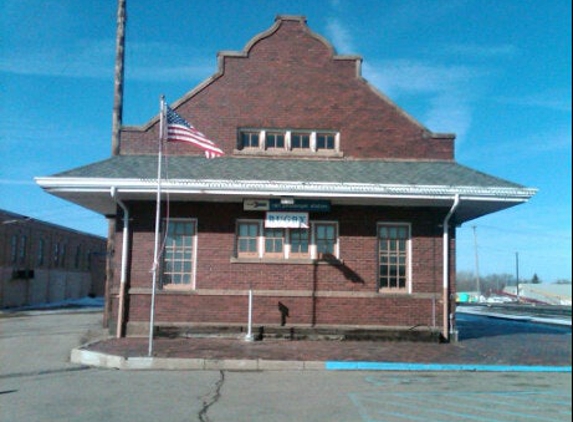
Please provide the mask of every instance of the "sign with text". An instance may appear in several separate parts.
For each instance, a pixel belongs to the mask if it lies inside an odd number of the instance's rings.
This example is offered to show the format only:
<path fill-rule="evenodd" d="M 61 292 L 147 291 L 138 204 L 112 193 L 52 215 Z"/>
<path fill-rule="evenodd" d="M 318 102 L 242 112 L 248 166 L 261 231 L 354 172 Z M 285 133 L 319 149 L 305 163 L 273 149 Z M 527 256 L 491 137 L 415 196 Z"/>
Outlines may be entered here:
<path fill-rule="evenodd" d="M 243 202 L 243 207 L 245 211 L 283 211 L 306 212 L 330 212 L 331 205 L 329 200 L 296 199 L 291 203 L 285 203 L 276 197 L 271 199 L 245 199 Z"/>
<path fill-rule="evenodd" d="M 300 212 L 267 212 L 265 220 L 265 228 L 309 228 L 309 217 L 308 213 Z"/>
<path fill-rule="evenodd" d="M 245 199 L 243 202 L 243 207 L 245 211 L 268 211 L 269 209 L 269 200 L 267 199 Z"/>

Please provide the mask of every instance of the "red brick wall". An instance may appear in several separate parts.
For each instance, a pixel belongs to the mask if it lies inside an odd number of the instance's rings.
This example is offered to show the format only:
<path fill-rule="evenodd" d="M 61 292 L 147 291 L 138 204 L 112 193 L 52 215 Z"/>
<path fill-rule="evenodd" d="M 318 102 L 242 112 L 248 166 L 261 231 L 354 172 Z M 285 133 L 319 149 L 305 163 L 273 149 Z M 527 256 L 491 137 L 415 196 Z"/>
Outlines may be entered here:
<path fill-rule="evenodd" d="M 432 304 L 437 305 L 436 314 L 439 326 L 442 308 L 436 304 L 442 300 L 442 221 L 447 209 L 424 209 L 420 210 L 378 207 L 333 206 L 330 213 L 312 213 L 311 220 L 339 221 L 340 255 L 344 265 L 275 263 L 269 264 L 231 263 L 235 238 L 235 223 L 238 218 L 264 218 L 264 213 L 242 211 L 242 204 L 172 203 L 170 207 L 171 218 L 185 217 L 198 219 L 197 292 L 160 291 L 157 296 L 156 317 L 157 323 L 245 323 L 247 316 L 247 293 L 250 288 L 261 293 L 256 298 L 255 318 L 258 324 L 280 324 L 278 301 L 290 308 L 289 324 L 325 324 L 407 326 L 420 324 L 429 325 L 433 317 Z M 412 295 L 377 293 L 376 226 L 377 222 L 410 222 L 412 226 Z M 130 203 L 133 235 L 131 241 L 135 246 L 130 255 L 129 279 L 130 297 L 129 321 L 149 321 L 149 297 L 152 275 L 150 271 L 153 260 L 154 234 L 153 219 L 154 205 L 150 204 L 137 206 Z M 121 226 L 118 225 L 117 248 L 121 247 Z M 118 278 L 120 254 L 116 252 L 116 278 Z M 222 290 L 217 295 L 206 290 Z"/>
<path fill-rule="evenodd" d="M 237 129 L 242 127 L 298 129 L 326 129 L 339 131 L 341 135 L 341 149 L 346 157 L 361 158 L 453 160 L 453 138 L 433 136 L 428 130 L 408 117 L 404 112 L 374 90 L 357 72 L 360 60 L 356 58 L 334 59 L 332 48 L 313 34 L 303 22 L 296 20 L 277 21 L 276 30 L 268 37 L 255 37 L 243 56 L 226 54 L 221 57 L 221 74 L 211 82 L 189 94 L 175 110 L 222 147 L 228 156 L 232 154 L 237 142 Z M 156 154 L 158 121 L 146 128 L 124 128 L 121 137 L 121 154 Z M 171 153 L 201 155 L 200 151 L 187 145 L 170 145 Z"/>

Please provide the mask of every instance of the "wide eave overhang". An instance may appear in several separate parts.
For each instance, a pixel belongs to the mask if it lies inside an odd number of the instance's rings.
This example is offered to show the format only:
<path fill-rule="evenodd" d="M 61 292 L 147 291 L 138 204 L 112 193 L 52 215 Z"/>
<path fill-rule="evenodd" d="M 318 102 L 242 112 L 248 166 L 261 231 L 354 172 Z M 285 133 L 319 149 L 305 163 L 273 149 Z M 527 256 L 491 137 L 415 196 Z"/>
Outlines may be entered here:
<path fill-rule="evenodd" d="M 101 214 L 109 216 L 116 214 L 118 199 L 126 203 L 134 201 L 156 201 L 158 187 L 164 198 L 169 197 L 170 201 L 240 202 L 249 198 L 262 198 L 283 197 L 330 200 L 333 205 L 398 206 L 403 207 L 451 207 L 455 197 L 459 195 L 460 203 L 455 214 L 455 220 L 458 224 L 526 202 L 535 194 L 536 190 L 517 186 L 482 186 L 358 183 L 267 180 L 186 179 L 176 179 L 162 180 L 159 185 L 156 179 L 128 178 L 100 178 L 54 176 L 36 178 L 36 182 L 46 191 L 56 196 Z"/>

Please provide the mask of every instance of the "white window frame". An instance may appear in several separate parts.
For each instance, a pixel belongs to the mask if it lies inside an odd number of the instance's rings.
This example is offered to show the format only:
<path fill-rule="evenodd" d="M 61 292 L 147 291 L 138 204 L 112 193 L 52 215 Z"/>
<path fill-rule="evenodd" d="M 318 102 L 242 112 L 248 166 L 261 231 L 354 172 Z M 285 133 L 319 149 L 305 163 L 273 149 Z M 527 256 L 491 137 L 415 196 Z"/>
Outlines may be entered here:
<path fill-rule="evenodd" d="M 335 230 L 334 256 L 336 259 L 340 259 L 340 247 L 339 226 L 337 221 L 331 221 L 322 220 L 311 222 L 312 231 L 311 234 L 311 258 L 317 260 L 323 259 L 318 253 L 316 236 L 317 230 L 317 226 L 323 225 L 327 225 L 334 226 Z"/>
<path fill-rule="evenodd" d="M 238 258 L 262 258 L 262 254 L 264 249 L 264 229 L 262 220 L 256 219 L 239 219 L 236 221 L 235 244 L 235 253 L 234 255 Z M 241 224 L 248 224 L 257 225 L 256 245 L 256 249 L 255 253 L 247 253 L 239 251 L 239 228 Z"/>
<path fill-rule="evenodd" d="M 340 132 L 335 130 L 317 129 L 289 129 L 267 128 L 242 128 L 238 130 L 238 141 L 236 153 L 251 154 L 261 154 L 265 155 L 282 154 L 334 156 L 342 156 L 340 149 Z M 322 148 L 317 148 L 317 135 L 330 135 L 334 136 L 334 149 Z M 308 148 L 293 148 L 292 143 L 293 134 L 309 135 L 309 144 Z M 284 137 L 284 147 L 276 147 L 267 145 L 267 134 L 282 134 Z M 258 134 L 258 146 L 243 145 L 243 134 Z"/>
<path fill-rule="evenodd" d="M 311 260 L 321 260 L 324 258 L 317 252 L 316 237 L 316 228 L 321 225 L 325 225 L 334 226 L 335 231 L 334 258 L 340 260 L 340 248 L 339 225 L 338 221 L 327 221 L 319 220 L 310 222 L 308 242 L 308 253 L 293 253 L 291 247 L 291 228 L 283 228 L 284 234 L 283 252 L 279 254 L 266 252 L 266 243 L 264 220 L 254 219 L 238 219 L 236 222 L 234 256 L 237 259 L 256 259 L 267 260 L 277 259 L 286 261 L 291 260 L 302 260 L 306 259 Z M 241 224 L 257 224 L 257 248 L 256 253 L 242 253 L 239 249 L 239 228 Z"/>
<path fill-rule="evenodd" d="M 180 223 L 189 223 L 193 224 L 193 232 L 191 242 L 192 247 L 191 256 L 192 263 L 191 264 L 190 284 L 180 284 L 166 283 L 164 282 L 165 268 L 165 256 L 167 244 L 164 245 L 161 263 L 161 287 L 165 290 L 195 290 L 196 288 L 197 253 L 198 241 L 198 219 L 194 218 L 176 218 L 163 221 L 163 228 L 164 226 L 163 234 L 166 238 L 169 225 Z"/>
<path fill-rule="evenodd" d="M 376 253 L 377 261 L 376 259 L 377 288 L 380 293 L 396 293 L 411 294 L 413 289 L 412 288 L 412 224 L 408 222 L 382 222 L 377 222 L 376 229 Z M 379 228 L 384 227 L 406 227 L 408 231 L 406 242 L 406 280 L 404 288 L 400 288 L 382 287 L 380 284 L 380 246 Z"/>

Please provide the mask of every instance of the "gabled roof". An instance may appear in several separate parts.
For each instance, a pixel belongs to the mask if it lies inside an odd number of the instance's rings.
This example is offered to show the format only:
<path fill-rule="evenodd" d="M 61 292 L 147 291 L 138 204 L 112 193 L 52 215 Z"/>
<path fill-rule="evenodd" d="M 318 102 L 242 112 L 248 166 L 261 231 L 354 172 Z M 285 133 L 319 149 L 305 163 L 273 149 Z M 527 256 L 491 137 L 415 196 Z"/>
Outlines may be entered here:
<path fill-rule="evenodd" d="M 171 200 L 194 201 L 221 201 L 236 202 L 249 197 L 290 196 L 332 200 L 332 204 L 346 204 L 449 207 L 455 195 L 459 195 L 462 203 L 456 215 L 458 223 L 525 202 L 534 195 L 535 190 L 488 175 L 450 161 L 313 160 L 307 159 L 296 160 L 286 159 L 225 157 L 210 160 L 194 156 L 175 156 L 163 160 L 162 192 L 170 192 Z M 148 155 L 118 156 L 96 163 L 57 174 L 51 177 L 37 178 L 37 182 L 50 193 L 103 214 L 115 214 L 115 204 L 110 194 L 112 189 L 124 200 L 154 200 L 157 187 L 157 157 Z"/>

